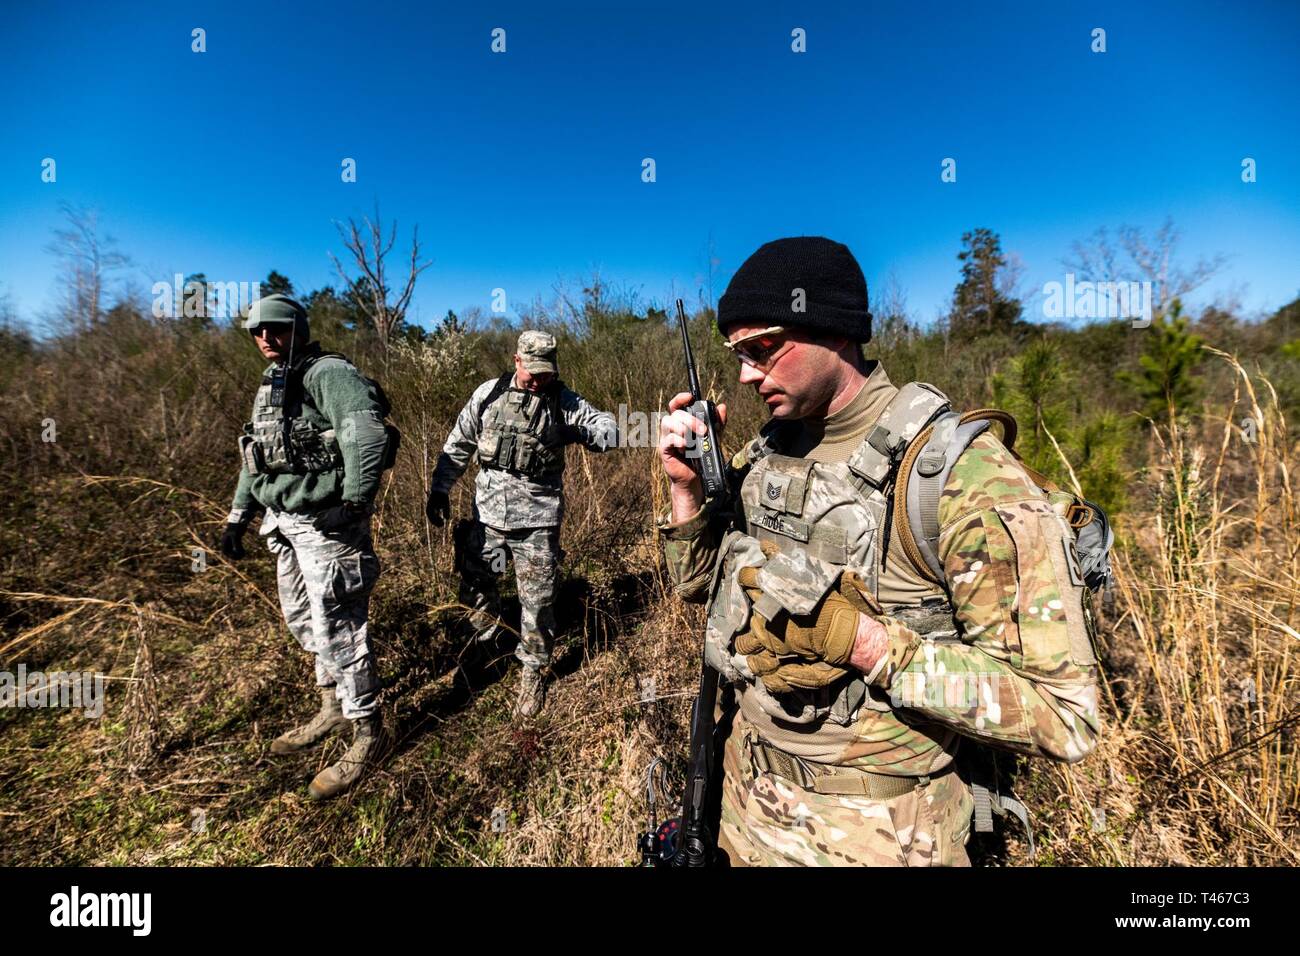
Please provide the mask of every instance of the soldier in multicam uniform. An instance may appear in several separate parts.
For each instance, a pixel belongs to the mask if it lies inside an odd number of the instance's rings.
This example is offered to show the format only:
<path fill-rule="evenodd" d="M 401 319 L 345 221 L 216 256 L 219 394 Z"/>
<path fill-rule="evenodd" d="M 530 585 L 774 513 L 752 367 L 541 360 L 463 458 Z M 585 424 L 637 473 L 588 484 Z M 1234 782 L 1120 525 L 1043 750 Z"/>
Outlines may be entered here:
<path fill-rule="evenodd" d="M 879 363 L 865 360 L 859 346 L 871 338 L 866 283 L 848 248 L 820 237 L 768 242 L 742 265 L 719 303 L 718 324 L 741 361 L 740 383 L 753 385 L 773 417 L 730 465 L 735 496 L 730 504 L 706 503 L 686 456 L 702 426 L 684 410 L 689 394 L 675 396 L 661 427 L 660 454 L 671 483 L 671 513 L 659 521 L 670 577 L 684 599 L 710 602 L 705 653 L 733 690 L 736 710 L 724 751 L 720 846 L 733 865 L 970 865 L 965 849 L 975 803 L 965 770 L 953 773 L 958 749 L 984 745 L 1073 763 L 1091 752 L 1099 732 L 1095 658 L 1069 528 L 1015 458 L 987 431 L 957 455 L 937 500 L 937 554 L 943 586 L 923 578 L 899 545 L 897 524 L 909 519 L 889 507 L 890 484 L 904 449 L 926 423 L 945 413 L 946 399 L 932 387 L 915 383 L 896 389 Z"/>
<path fill-rule="evenodd" d="M 522 718 L 537 715 L 545 699 L 545 669 L 550 662 L 555 628 L 553 607 L 559 560 L 559 531 L 564 509 L 563 480 L 565 446 L 575 442 L 600 453 L 617 445 L 617 425 L 612 415 L 598 410 L 559 381 L 555 337 L 533 329 L 519 335 L 513 372 L 481 384 L 463 408 L 438 460 L 428 496 L 427 516 L 438 527 L 450 516 L 449 491 L 474 457 L 478 460 L 473 524 L 461 546 L 461 603 L 473 609 L 470 619 L 481 647 L 498 634 L 500 606 L 496 578 L 512 554 L 521 609 L 521 639 L 514 654 L 523 665 L 515 711 Z"/>
<path fill-rule="evenodd" d="M 354 784 L 376 756 L 380 735 L 379 686 L 367 633 L 368 600 L 380 572 L 370 533 L 371 505 L 390 457 L 390 443 L 383 419 L 387 409 L 380 389 L 340 355 L 325 353 L 311 340 L 306 310 L 293 299 L 278 293 L 255 302 L 244 324 L 271 365 L 265 373 L 240 445 L 242 464 L 234 500 L 221 541 L 221 551 L 232 560 L 246 556 L 241 537 L 259 508 L 266 509 L 259 532 L 276 558 L 279 597 L 286 624 L 304 650 L 314 655 L 321 706 L 315 717 L 272 741 L 271 752 L 278 755 L 300 751 L 351 725 L 354 739 L 339 761 L 318 773 L 308 788 L 312 799 L 331 798 Z"/>

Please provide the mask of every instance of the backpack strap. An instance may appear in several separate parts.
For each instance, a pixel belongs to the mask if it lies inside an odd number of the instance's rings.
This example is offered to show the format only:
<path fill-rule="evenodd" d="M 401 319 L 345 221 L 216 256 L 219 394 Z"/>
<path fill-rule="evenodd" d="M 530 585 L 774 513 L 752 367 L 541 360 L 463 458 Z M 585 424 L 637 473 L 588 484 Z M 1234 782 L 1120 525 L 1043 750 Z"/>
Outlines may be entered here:
<path fill-rule="evenodd" d="M 348 364 L 352 364 L 343 353 L 331 351 L 320 351 L 313 354 L 306 355 L 296 367 L 297 372 L 302 376 L 304 380 L 309 370 L 315 366 L 320 360 L 328 358 L 334 358 L 339 359 Z"/>
<path fill-rule="evenodd" d="M 497 380 L 479 407 L 477 415 L 480 429 L 486 409 L 490 407 L 496 400 L 510 388 L 513 380 L 514 372 L 508 372 Z"/>
<path fill-rule="evenodd" d="M 391 404 L 379 382 L 365 375 L 342 353 L 334 351 L 322 351 L 303 358 L 301 364 L 296 364 L 294 373 L 301 390 L 303 403 L 319 411 L 306 386 L 308 373 L 323 359 L 331 358 L 340 360 L 355 370 L 374 391 L 381 411 L 381 418 L 387 418 L 391 411 Z"/>
<path fill-rule="evenodd" d="M 921 431 L 903 455 L 894 487 L 894 496 L 903 495 L 907 519 L 898 523 L 899 540 L 905 554 L 920 576 L 948 590 L 938 552 L 939 525 L 938 510 L 943 491 L 953 466 L 971 443 L 995 421 L 1003 425 L 1003 443 L 1014 457 L 1016 426 L 1013 416 L 996 409 L 978 409 L 962 414 L 949 411 Z"/>
<path fill-rule="evenodd" d="M 551 420 L 557 428 L 564 425 L 561 403 L 565 387 L 562 381 L 556 378 L 546 387 L 545 391 L 550 413 Z"/>
<path fill-rule="evenodd" d="M 348 364 L 353 364 L 341 353 L 330 351 L 318 351 L 306 355 L 294 363 L 290 370 L 290 382 L 299 390 L 302 402 L 311 408 L 316 409 L 316 404 L 307 388 L 307 378 L 309 373 L 322 359 L 331 358 L 339 359 Z"/>
<path fill-rule="evenodd" d="M 962 415 L 948 411 L 927 430 L 928 436 L 924 442 L 918 438 L 905 456 L 896 492 L 906 495 L 907 520 L 900 523 L 900 541 L 908 558 L 916 565 L 916 554 L 920 556 L 935 583 L 943 584 L 945 580 L 937 546 L 940 531 L 938 513 L 944 487 L 955 462 L 975 438 L 990 427 L 987 420 L 977 419 L 962 423 Z"/>

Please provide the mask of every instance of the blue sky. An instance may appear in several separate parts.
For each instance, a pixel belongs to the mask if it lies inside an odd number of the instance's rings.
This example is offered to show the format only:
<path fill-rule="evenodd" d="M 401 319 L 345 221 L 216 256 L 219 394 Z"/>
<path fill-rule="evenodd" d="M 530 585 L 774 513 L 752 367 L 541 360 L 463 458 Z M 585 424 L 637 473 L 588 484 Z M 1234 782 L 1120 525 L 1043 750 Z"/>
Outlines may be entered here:
<path fill-rule="evenodd" d="M 784 4 L 535 4 L 449 6 L 376 2 L 316 3 L 305 13 L 277 3 L 50 3 L 14 5 L 6 13 L 0 53 L 0 284 L 23 318 L 35 319 L 52 300 L 56 263 L 45 249 L 62 201 L 95 206 L 103 226 L 138 263 L 133 277 L 143 288 L 180 270 L 227 281 L 257 280 L 275 267 L 306 289 L 334 281 L 328 251 L 343 252 L 331 221 L 362 215 L 375 203 L 406 232 L 416 223 L 433 266 L 422 276 L 414 302 L 423 323 L 474 304 L 486 309 L 497 286 L 513 307 L 598 269 L 653 301 L 700 288 L 710 234 L 719 261 L 714 293 L 760 243 L 782 235 L 824 234 L 849 244 L 873 287 L 892 272 L 921 320 L 932 319 L 956 283 L 961 232 L 987 225 L 1025 262 L 1028 287 L 1061 277 L 1071 241 L 1125 222 L 1155 228 L 1169 214 L 1182 229 L 1184 257 L 1226 253 L 1230 267 L 1194 304 L 1235 289 L 1250 314 L 1284 305 L 1300 291 L 1300 67 L 1294 54 L 1300 3 L 995 3 L 956 8 L 928 3 Z M 1242 157 L 1258 161 L 1258 182 L 1241 183 Z M 1107 53 L 1090 52 L 1092 28 L 1107 29 Z M 790 52 L 794 27 L 807 30 L 807 54 Z M 939 180 L 944 157 L 957 159 L 957 183 Z M 191 53 L 192 28 L 206 29 L 207 53 Z M 357 183 L 341 182 L 342 158 L 356 158 Z M 57 183 L 40 181 L 45 156 L 57 161 Z M 506 29 L 506 53 L 489 50 L 494 27 Z M 644 157 L 655 158 L 657 182 L 640 181 Z"/>

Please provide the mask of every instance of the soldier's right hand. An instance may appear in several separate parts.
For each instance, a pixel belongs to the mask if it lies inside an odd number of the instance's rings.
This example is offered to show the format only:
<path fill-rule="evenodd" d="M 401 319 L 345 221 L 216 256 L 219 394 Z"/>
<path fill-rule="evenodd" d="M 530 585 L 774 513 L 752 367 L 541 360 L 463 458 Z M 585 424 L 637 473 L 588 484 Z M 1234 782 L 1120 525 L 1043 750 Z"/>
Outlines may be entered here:
<path fill-rule="evenodd" d="M 665 471 L 671 483 L 674 502 L 674 516 L 678 521 L 697 510 L 703 502 L 702 484 L 687 454 L 688 449 L 698 448 L 698 439 L 707 432 L 706 424 L 685 410 L 693 402 L 690 392 L 681 392 L 671 399 L 668 406 L 669 413 L 661 419 L 658 448 Z M 719 439 L 726 422 L 726 405 L 717 405 Z M 688 509 L 686 514 L 677 514 L 680 506 Z"/>
<path fill-rule="evenodd" d="M 873 618 L 884 612 L 857 573 L 845 571 L 835 589 L 828 592 L 814 610 L 807 614 L 793 615 L 781 610 L 771 622 L 764 618 L 756 608 L 751 612 L 750 629 L 736 636 L 736 649 L 743 654 L 767 652 L 779 658 L 795 657 L 816 662 L 824 662 L 838 669 L 849 666 L 864 616 Z M 746 566 L 739 571 L 738 578 L 753 602 L 757 602 L 763 593 L 758 584 L 759 569 Z"/>
<path fill-rule="evenodd" d="M 242 544 L 242 538 L 247 526 L 240 522 L 232 522 L 227 524 L 221 537 L 219 547 L 222 554 L 232 560 L 238 560 L 247 556 Z"/>
<path fill-rule="evenodd" d="M 450 517 L 450 510 L 449 495 L 444 492 L 430 491 L 426 506 L 426 516 L 430 523 L 436 527 L 441 527 Z"/>

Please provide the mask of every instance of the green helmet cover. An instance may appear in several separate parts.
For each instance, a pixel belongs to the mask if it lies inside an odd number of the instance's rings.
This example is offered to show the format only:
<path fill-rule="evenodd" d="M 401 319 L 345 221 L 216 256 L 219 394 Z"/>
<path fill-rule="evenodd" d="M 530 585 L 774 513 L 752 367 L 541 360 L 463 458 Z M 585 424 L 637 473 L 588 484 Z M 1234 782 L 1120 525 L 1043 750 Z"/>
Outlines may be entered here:
<path fill-rule="evenodd" d="M 259 299 L 253 303 L 248 316 L 243 325 L 244 330 L 252 330 L 264 324 L 301 324 L 305 330 L 307 326 L 307 313 L 303 306 L 295 300 L 281 293 L 276 293 Z"/>

